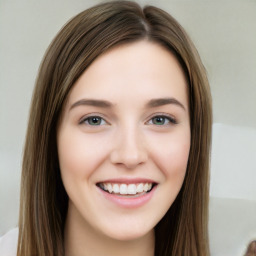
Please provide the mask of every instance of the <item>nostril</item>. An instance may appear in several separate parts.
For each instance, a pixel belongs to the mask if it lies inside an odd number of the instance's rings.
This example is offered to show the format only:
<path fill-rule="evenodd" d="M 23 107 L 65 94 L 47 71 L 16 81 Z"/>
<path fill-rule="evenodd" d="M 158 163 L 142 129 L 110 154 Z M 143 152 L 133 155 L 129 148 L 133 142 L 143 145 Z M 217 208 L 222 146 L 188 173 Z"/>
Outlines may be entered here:
<path fill-rule="evenodd" d="M 129 169 L 133 169 L 137 166 L 142 164 L 146 162 L 148 158 L 147 155 L 146 151 L 140 151 L 136 150 L 132 151 L 124 150 L 114 150 L 111 154 L 110 159 L 111 157 L 111 162 L 114 164 L 123 165 L 127 168 Z"/>

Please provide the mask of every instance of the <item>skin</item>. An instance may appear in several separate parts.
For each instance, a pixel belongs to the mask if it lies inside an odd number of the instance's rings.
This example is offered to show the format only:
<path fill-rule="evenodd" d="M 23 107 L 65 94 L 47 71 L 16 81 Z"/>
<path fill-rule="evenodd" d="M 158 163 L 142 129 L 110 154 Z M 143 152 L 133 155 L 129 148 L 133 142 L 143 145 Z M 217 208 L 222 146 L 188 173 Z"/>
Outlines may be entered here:
<path fill-rule="evenodd" d="M 173 55 L 160 45 L 146 41 L 140 41 L 115 47 L 97 58 L 81 76 L 72 88 L 63 111 L 57 134 L 58 152 L 63 183 L 69 197 L 69 204 L 65 232 L 65 247 L 66 255 L 134 255 L 154 255 L 154 228 L 171 206 L 181 188 L 185 176 L 190 147 L 189 105 L 186 80 L 181 67 Z M 136 178 L 153 180 L 157 184 L 149 201 L 140 206 L 132 207 L 124 207 L 109 200 L 103 195 L 102 191 L 96 184 L 103 181 L 122 178 L 126 180 Z M 91 99 L 110 102 L 111 107 L 93 105 Z M 149 104 L 152 100 L 171 98 L 168 102 L 158 101 L 159 104 Z M 98 116 L 97 125 L 92 125 L 91 116 Z M 162 117 L 161 122 L 155 116 Z"/>

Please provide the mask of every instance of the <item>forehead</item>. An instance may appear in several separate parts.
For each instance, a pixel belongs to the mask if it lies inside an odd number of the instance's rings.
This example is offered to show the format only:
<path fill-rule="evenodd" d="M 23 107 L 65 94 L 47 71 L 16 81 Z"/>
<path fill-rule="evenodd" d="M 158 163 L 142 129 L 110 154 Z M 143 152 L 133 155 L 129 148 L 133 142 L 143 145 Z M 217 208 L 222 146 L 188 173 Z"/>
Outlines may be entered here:
<path fill-rule="evenodd" d="M 125 95 L 125 99 L 133 98 L 137 95 L 140 95 L 140 99 L 145 98 L 152 98 L 154 95 L 158 97 L 177 97 L 185 101 L 184 104 L 187 105 L 187 83 L 182 69 L 179 63 L 172 53 L 159 44 L 147 41 L 141 41 L 117 46 L 101 55 L 87 68 L 74 85 L 70 93 L 68 102 L 72 102 L 82 97 L 87 97 L 107 98 L 110 100 L 116 101 Z"/>

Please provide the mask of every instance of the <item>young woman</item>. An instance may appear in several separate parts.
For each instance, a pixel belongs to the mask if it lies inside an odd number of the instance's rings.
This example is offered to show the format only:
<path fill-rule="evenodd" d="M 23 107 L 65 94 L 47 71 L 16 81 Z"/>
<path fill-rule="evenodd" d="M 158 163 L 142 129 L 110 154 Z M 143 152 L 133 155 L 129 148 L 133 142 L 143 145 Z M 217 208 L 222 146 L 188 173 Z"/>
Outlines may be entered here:
<path fill-rule="evenodd" d="M 90 255 L 147 255 L 204 256 L 209 255 L 207 226 L 208 220 L 209 155 L 211 139 L 211 100 L 208 83 L 204 68 L 194 46 L 182 28 L 169 14 L 155 7 L 146 7 L 142 9 L 135 2 L 115 1 L 98 5 L 79 14 L 66 24 L 49 46 L 40 68 L 33 96 L 23 161 L 18 248 L 17 255 L 73 255 L 77 256 Z"/>

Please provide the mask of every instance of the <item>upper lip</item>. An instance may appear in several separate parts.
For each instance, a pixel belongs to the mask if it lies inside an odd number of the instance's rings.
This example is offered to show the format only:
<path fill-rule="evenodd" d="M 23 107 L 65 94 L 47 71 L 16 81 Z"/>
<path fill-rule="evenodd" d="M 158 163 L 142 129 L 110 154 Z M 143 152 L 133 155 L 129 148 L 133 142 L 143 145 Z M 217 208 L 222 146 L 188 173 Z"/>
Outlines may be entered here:
<path fill-rule="evenodd" d="M 108 179 L 97 182 L 97 184 L 102 183 L 113 183 L 128 184 L 145 183 L 157 183 L 157 182 L 151 179 L 145 178 L 116 178 L 112 179 Z"/>

